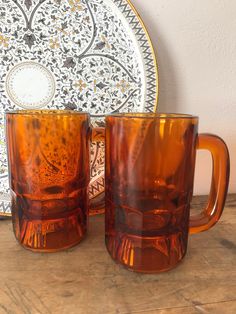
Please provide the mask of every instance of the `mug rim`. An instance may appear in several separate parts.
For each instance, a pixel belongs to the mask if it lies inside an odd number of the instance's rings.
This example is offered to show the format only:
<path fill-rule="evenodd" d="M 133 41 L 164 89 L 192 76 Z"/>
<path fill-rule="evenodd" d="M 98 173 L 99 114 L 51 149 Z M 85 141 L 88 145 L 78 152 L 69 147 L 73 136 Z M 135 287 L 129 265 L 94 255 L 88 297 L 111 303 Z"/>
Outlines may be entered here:
<path fill-rule="evenodd" d="M 90 114 L 87 112 L 76 111 L 72 110 L 54 109 L 41 109 L 43 110 L 37 109 L 28 109 L 20 110 L 16 109 L 18 110 L 7 111 L 6 110 L 5 115 L 25 115 L 27 116 L 34 115 L 38 116 L 43 115 L 45 116 L 50 115 L 58 115 L 63 116 L 63 115 L 67 116 L 72 115 L 85 115 L 89 116 Z"/>
<path fill-rule="evenodd" d="M 199 119 L 199 117 L 195 115 L 179 113 L 155 113 L 135 112 L 133 113 L 112 113 L 105 116 L 108 117 L 115 118 L 119 118 L 138 119 L 191 119 Z"/>

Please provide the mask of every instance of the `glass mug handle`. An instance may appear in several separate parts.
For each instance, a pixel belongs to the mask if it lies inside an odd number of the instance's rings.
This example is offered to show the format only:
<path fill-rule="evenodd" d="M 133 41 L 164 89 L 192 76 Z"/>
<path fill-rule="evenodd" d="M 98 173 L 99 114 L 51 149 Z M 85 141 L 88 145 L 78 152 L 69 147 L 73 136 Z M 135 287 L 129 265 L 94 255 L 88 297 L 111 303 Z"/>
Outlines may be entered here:
<path fill-rule="evenodd" d="M 212 158 L 213 165 L 212 168 L 212 179 L 210 193 L 207 205 L 201 214 L 190 217 L 190 227 L 189 231 L 191 235 L 192 234 L 204 231 L 209 229 L 217 223 L 220 218 L 223 211 L 227 194 L 229 181 L 230 165 L 230 161 L 228 149 L 225 143 L 222 139 L 217 136 L 209 134 L 200 134 L 198 137 L 197 149 L 210 151 Z"/>

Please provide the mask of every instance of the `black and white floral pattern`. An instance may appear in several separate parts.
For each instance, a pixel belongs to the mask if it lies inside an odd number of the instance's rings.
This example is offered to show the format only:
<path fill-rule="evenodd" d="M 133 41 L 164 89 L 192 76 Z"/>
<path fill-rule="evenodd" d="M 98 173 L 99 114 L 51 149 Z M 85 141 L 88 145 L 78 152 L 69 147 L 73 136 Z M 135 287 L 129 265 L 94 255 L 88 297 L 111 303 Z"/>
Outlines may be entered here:
<path fill-rule="evenodd" d="M 42 108 L 68 109 L 91 112 L 92 122 L 95 126 L 103 124 L 104 114 L 121 111 L 151 111 L 154 107 L 157 96 L 157 77 L 155 59 L 148 39 L 139 19 L 125 0 L 0 0 L 0 93 L 1 97 L 0 109 L 0 212 L 9 210 L 7 199 L 9 191 L 7 179 L 7 171 L 6 148 L 3 126 L 4 112 L 8 110 L 21 109 L 21 105 L 14 102 L 7 90 L 7 74 L 19 64 L 27 62 L 37 63 L 44 67 L 51 73 L 55 80 L 54 98 Z M 103 183 L 104 149 L 102 144 L 93 144 L 92 151 L 92 182 L 89 196 L 94 197 L 103 190 Z"/>

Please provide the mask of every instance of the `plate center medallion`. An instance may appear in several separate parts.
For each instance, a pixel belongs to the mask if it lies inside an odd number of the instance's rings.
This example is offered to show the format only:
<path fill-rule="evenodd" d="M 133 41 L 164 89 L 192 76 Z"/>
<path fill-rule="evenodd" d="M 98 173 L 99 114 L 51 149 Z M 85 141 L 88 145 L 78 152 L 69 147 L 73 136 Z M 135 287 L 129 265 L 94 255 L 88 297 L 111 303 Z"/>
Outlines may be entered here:
<path fill-rule="evenodd" d="M 35 62 L 30 61 L 21 63 L 15 66 L 8 72 L 6 80 L 6 91 L 11 101 L 17 105 L 23 108 L 28 109 L 37 109 L 45 106 L 50 103 L 54 96 L 55 92 L 55 82 L 54 78 L 52 74 L 47 68 L 40 64 Z"/>

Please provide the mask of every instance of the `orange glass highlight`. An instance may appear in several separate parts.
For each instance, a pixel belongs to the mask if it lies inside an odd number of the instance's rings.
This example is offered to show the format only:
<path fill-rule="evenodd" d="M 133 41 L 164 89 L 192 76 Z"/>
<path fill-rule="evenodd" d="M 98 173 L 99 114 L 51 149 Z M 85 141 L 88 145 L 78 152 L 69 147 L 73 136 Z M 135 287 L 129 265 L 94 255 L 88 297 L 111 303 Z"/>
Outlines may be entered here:
<path fill-rule="evenodd" d="M 106 231 L 106 244 L 108 251 L 113 259 L 133 271 L 150 273 L 167 271 L 174 267 L 182 260 L 186 253 L 189 233 L 194 233 L 209 229 L 219 220 L 223 210 L 229 182 L 229 157 L 226 145 L 220 138 L 208 134 L 198 135 L 198 118 L 189 115 L 167 114 L 119 114 L 107 116 L 106 121 Z M 193 187 L 196 151 L 198 149 L 206 149 L 211 152 L 213 159 L 213 173 L 211 191 L 207 207 L 198 217 L 190 217 L 190 204 L 193 192 Z"/>
<path fill-rule="evenodd" d="M 9 168 L 9 176 L 12 200 L 13 229 L 17 239 L 25 248 L 37 251 L 58 251 L 76 245 L 85 237 L 87 230 L 88 202 L 88 186 L 90 178 L 90 161 L 89 157 L 90 135 L 90 122 L 88 114 L 69 111 L 29 111 L 6 112 L 6 126 Z"/>

